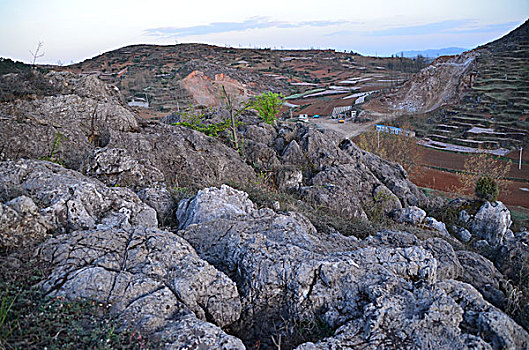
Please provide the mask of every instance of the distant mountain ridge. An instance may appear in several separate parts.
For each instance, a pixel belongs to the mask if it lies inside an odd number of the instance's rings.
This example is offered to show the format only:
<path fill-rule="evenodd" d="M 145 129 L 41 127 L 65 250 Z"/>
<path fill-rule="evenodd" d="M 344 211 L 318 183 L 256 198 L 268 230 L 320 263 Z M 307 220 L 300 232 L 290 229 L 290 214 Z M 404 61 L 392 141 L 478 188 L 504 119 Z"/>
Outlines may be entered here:
<path fill-rule="evenodd" d="M 462 53 L 468 50 L 468 49 L 456 47 L 448 47 L 450 48 L 430 49 L 422 50 L 418 50 L 402 51 L 395 54 L 397 56 L 403 56 L 409 58 L 413 58 L 419 55 L 424 56 L 422 57 L 436 58 L 440 56 L 453 55 L 457 55 Z"/>

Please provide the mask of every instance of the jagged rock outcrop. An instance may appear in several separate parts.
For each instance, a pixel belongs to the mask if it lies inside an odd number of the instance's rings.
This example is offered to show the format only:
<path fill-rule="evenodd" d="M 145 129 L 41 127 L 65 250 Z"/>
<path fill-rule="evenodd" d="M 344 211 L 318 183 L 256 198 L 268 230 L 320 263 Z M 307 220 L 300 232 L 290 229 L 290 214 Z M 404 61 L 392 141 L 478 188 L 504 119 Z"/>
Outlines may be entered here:
<path fill-rule="evenodd" d="M 486 302 L 471 285 L 450 280 L 461 276 L 462 268 L 452 247 L 441 239 L 421 241 L 409 234 L 386 232 L 363 241 L 351 241 L 343 237 L 330 240 L 318 233 L 306 219 L 297 214 L 278 214 L 268 209 L 257 210 L 246 194 L 224 186 L 219 189 L 211 188 L 200 191 L 194 198 L 181 202 L 177 214 L 182 230 L 178 233 L 195 248 L 200 256 L 225 273 L 237 283 L 242 302 L 241 319 L 232 326 L 233 331 L 247 341 L 265 339 L 283 334 L 286 338 L 295 336 L 281 330 L 307 319 L 319 319 L 336 331 L 335 335 L 318 343 L 301 345 L 299 349 L 356 348 L 376 348 L 380 346 L 396 344 L 410 348 L 472 348 L 478 345 L 483 348 L 503 346 L 520 347 L 529 346 L 529 336 L 526 331 L 498 309 Z"/>
<path fill-rule="evenodd" d="M 32 100 L 19 99 L 8 103 L 0 103 L 0 114 L 3 118 L 0 127 L 0 160 L 27 158 L 38 159 L 47 158 L 63 163 L 66 167 L 76 170 L 83 169 L 91 175 L 95 175 L 109 184 L 116 184 L 120 181 L 127 185 L 140 186 L 144 181 L 146 186 L 164 180 L 178 186 L 198 185 L 217 185 L 226 182 L 246 183 L 255 178 L 253 170 L 240 159 L 237 152 L 215 139 L 185 128 L 141 120 L 126 107 L 122 105 L 117 91 L 93 77 L 80 77 L 70 73 L 50 73 L 45 76 L 65 87 L 60 94 Z"/>
<path fill-rule="evenodd" d="M 486 240 L 491 246 L 495 246 L 502 245 L 506 231 L 512 224 L 510 212 L 504 204 L 500 202 L 485 202 L 481 207 L 472 220 L 471 229 L 472 234 L 479 238 Z"/>
<path fill-rule="evenodd" d="M 50 239 L 39 250 L 39 257 L 53 265 L 53 271 L 41 288 L 49 295 L 59 295 L 71 298 L 91 298 L 111 305 L 111 310 L 121 318 L 125 326 L 142 329 L 147 332 L 157 332 L 169 348 L 179 349 L 204 346 L 222 349 L 244 349 L 239 340 L 224 333 L 221 329 L 239 318 L 241 304 L 235 284 L 223 274 L 197 256 L 193 248 L 181 238 L 172 233 L 154 228 L 137 227 L 129 229 L 123 229 L 101 226 L 96 229 L 75 232 Z M 174 336 L 181 332 L 187 337 Z"/>
<path fill-rule="evenodd" d="M 37 240 L 42 238 L 51 231 L 52 227 L 45 216 L 40 213 L 38 208 L 31 198 L 23 195 L 6 202 L 5 204 L 0 203 L 0 247 L 18 247 L 24 245 L 25 241 Z"/>
<path fill-rule="evenodd" d="M 491 261 L 476 253 L 468 251 L 457 251 L 457 257 L 463 267 L 462 281 L 473 285 L 483 296 L 488 301 L 500 308 L 504 309 L 506 305 L 506 297 L 505 292 L 507 289 L 507 282 L 503 276 L 495 267 Z"/>
<path fill-rule="evenodd" d="M 168 226 L 172 226 L 176 224 L 176 213 L 177 203 L 175 203 L 175 200 L 169 190 L 164 187 L 150 187 L 144 189 L 137 193 L 138 197 L 145 203 L 151 207 L 156 211 L 157 215 L 158 221 L 161 225 Z"/>
<path fill-rule="evenodd" d="M 47 161 L 20 160 L 0 162 L 0 225 L 7 230 L 0 236 L 3 246 L 33 242 L 38 239 L 48 238 L 38 249 L 35 257 L 50 264 L 51 272 L 40 288 L 48 295 L 72 298 L 90 298 L 111 305 L 111 309 L 121 320 L 125 327 L 138 328 L 148 333 L 157 333 L 167 348 L 206 347 L 224 349 L 245 349 L 240 340 L 225 333 L 222 329 L 237 320 L 241 312 L 241 302 L 234 282 L 199 257 L 191 246 L 177 235 L 157 228 L 156 212 L 141 201 L 131 190 L 124 188 L 109 188 L 97 180 Z M 180 331 L 190 336 L 184 338 L 178 335 Z"/>
<path fill-rule="evenodd" d="M 400 166 L 383 160 L 376 156 L 360 150 L 349 140 L 341 142 L 337 136 L 329 131 L 316 130 L 301 124 L 294 125 L 284 123 L 273 127 L 263 123 L 246 126 L 242 131 L 247 143 L 247 151 L 248 161 L 258 167 L 274 173 L 276 184 L 280 189 L 297 190 L 304 200 L 315 205 L 324 207 L 333 212 L 348 218 L 367 218 L 364 207 L 370 207 L 375 203 L 383 208 L 385 212 L 408 205 L 424 205 L 427 201 L 423 193 L 408 180 L 406 172 Z"/>
<path fill-rule="evenodd" d="M 394 220 L 400 223 L 406 223 L 414 225 L 420 224 L 426 216 L 426 212 L 420 208 L 415 206 L 406 207 L 401 209 L 397 209 L 393 210 L 390 214 Z"/>
<path fill-rule="evenodd" d="M 12 201 L 5 205 L 14 209 L 13 200 L 24 198 L 25 208 L 18 206 L 18 213 L 27 213 L 38 218 L 34 223 L 38 225 L 44 225 L 50 233 L 69 232 L 81 229 L 91 229 L 103 224 L 119 227 L 141 226 L 148 227 L 156 227 L 158 223 L 155 210 L 144 204 L 131 190 L 124 188 L 109 188 L 97 180 L 85 176 L 75 171 L 66 169 L 59 165 L 50 162 L 20 159 L 22 160 L 0 162 L 0 202 Z"/>
<path fill-rule="evenodd" d="M 159 170 L 153 166 L 146 160 L 137 160 L 129 156 L 127 150 L 116 148 L 105 148 L 97 149 L 94 153 L 83 166 L 82 172 L 86 174 L 97 178 L 109 186 L 118 186 L 134 188 L 145 188 L 143 187 L 164 183 L 165 179 L 164 174 Z"/>

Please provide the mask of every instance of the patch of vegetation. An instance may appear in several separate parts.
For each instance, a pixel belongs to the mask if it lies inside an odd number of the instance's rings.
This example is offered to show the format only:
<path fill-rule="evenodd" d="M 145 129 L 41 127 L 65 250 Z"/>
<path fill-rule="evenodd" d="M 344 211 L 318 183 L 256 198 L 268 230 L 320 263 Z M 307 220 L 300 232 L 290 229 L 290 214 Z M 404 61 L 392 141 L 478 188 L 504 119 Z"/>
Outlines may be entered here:
<path fill-rule="evenodd" d="M 480 200 L 492 202 L 496 201 L 498 197 L 499 191 L 496 181 L 489 176 L 484 176 L 479 178 L 476 184 L 475 194 Z"/>
<path fill-rule="evenodd" d="M 231 127 L 230 118 L 226 119 L 220 122 L 211 122 L 206 120 L 207 112 L 196 109 L 191 106 L 189 109 L 183 112 L 180 112 L 181 121 L 172 124 L 175 125 L 182 126 L 188 128 L 201 132 L 211 137 L 217 137 L 226 130 Z"/>
<path fill-rule="evenodd" d="M 40 159 L 56 163 L 64 167 L 64 163 L 61 158 L 57 156 L 57 154 L 65 137 L 61 132 L 55 132 L 52 144 L 52 147 L 50 148 L 50 152 L 48 156 L 42 157 Z"/>
<path fill-rule="evenodd" d="M 249 102 L 248 107 L 255 110 L 260 118 L 266 123 L 273 125 L 282 106 L 284 97 L 285 96 L 272 92 L 262 93 L 262 94 L 255 97 Z"/>
<path fill-rule="evenodd" d="M 0 75 L 2 75 L 12 73 L 18 73 L 25 72 L 31 70 L 31 66 L 19 61 L 14 61 L 8 58 L 4 58 L 0 57 Z"/>
<path fill-rule="evenodd" d="M 119 322 L 111 317 L 109 306 L 91 299 L 69 300 L 63 297 L 51 297 L 43 294 L 39 287 L 39 283 L 43 282 L 49 273 L 49 267 L 35 260 L 33 253 L 35 246 L 24 248 L 8 257 L 8 251 L 0 251 L 0 349 L 143 349 L 152 348 L 156 343 L 136 330 L 120 328 Z"/>

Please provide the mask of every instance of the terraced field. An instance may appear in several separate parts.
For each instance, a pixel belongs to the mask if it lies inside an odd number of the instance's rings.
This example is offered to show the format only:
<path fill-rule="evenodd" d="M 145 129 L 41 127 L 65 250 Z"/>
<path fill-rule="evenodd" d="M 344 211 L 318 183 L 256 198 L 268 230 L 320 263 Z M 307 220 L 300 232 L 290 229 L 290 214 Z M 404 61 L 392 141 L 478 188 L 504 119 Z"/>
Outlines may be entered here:
<path fill-rule="evenodd" d="M 518 33 L 514 32 L 499 40 L 477 49 L 476 68 L 471 74 L 471 88 L 465 95 L 461 103 L 444 108 L 437 112 L 438 116 L 444 116 L 436 123 L 423 131 L 431 147 L 446 148 L 438 147 L 438 143 L 444 143 L 474 148 L 503 149 L 502 154 L 525 145 L 529 140 L 529 37 L 526 24 L 518 29 Z"/>

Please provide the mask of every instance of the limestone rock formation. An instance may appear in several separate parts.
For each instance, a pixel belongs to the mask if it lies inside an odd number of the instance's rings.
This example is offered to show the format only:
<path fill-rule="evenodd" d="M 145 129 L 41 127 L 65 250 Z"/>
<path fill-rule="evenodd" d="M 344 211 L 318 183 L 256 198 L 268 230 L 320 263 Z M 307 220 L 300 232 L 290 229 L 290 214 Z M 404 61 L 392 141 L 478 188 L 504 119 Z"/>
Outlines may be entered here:
<path fill-rule="evenodd" d="M 426 212 L 420 208 L 415 206 L 411 206 L 404 208 L 400 209 L 396 209 L 391 212 L 391 216 L 392 216 L 394 220 L 400 223 L 406 223 L 416 225 L 422 222 L 426 216 Z"/>
<path fill-rule="evenodd" d="M 300 349 L 354 348 L 374 348 L 397 345 L 413 348 L 473 348 L 478 345 L 483 348 L 500 346 L 523 347 L 529 345 L 529 334 L 511 319 L 486 301 L 476 289 L 468 284 L 451 280 L 461 276 L 462 268 L 452 247 L 440 238 L 422 242 L 410 234 L 387 232 L 359 242 L 352 242 L 343 237 L 330 241 L 317 232 L 308 221 L 298 214 L 278 214 L 268 209 L 257 210 L 242 192 L 224 186 L 220 189 L 210 188 L 199 192 L 195 197 L 180 204 L 177 214 L 182 228 L 179 234 L 195 248 L 200 256 L 236 281 L 242 302 L 241 318 L 231 329 L 246 342 L 255 339 L 270 339 L 272 329 L 286 337 L 294 335 L 283 330 L 304 320 L 320 320 L 336 331 L 334 335 L 319 342 L 300 345 Z"/>
<path fill-rule="evenodd" d="M 162 180 L 181 186 L 217 185 L 229 181 L 245 183 L 255 178 L 253 170 L 243 162 L 235 151 L 217 140 L 195 131 L 180 127 L 156 123 L 149 123 L 139 118 L 121 103 L 118 92 L 92 76 L 82 77 L 69 73 L 50 73 L 45 76 L 63 89 L 55 95 L 33 100 L 18 99 L 9 103 L 0 104 L 0 114 L 2 118 L 0 125 L 0 160 L 13 160 L 23 158 L 39 159 L 48 158 L 61 163 L 74 170 L 85 170 L 110 184 L 130 184 L 137 187 L 145 181 L 145 187 Z"/>
<path fill-rule="evenodd" d="M 128 227 L 133 226 L 156 227 L 158 223 L 155 210 L 144 204 L 132 191 L 126 188 L 109 188 L 97 180 L 85 176 L 75 171 L 66 169 L 59 165 L 45 161 L 25 160 L 0 162 L 0 202 L 6 202 L 24 195 L 27 210 L 30 214 L 42 218 L 34 222 L 45 222 L 50 231 L 56 232 L 69 232 L 77 230 L 94 228 L 100 224 L 118 227 Z M 24 211 L 19 208 L 19 214 Z M 30 199 L 35 205 L 31 204 Z"/>
<path fill-rule="evenodd" d="M 301 124 L 296 125 L 281 123 L 274 128 L 269 125 L 261 123 L 246 126 L 241 132 L 248 141 L 247 148 L 248 161 L 258 167 L 274 173 L 277 187 L 281 189 L 297 190 L 305 201 L 324 207 L 337 214 L 350 218 L 367 218 L 364 208 L 379 202 L 385 212 L 408 205 L 423 205 L 428 201 L 420 190 L 408 180 L 406 172 L 401 167 L 359 149 L 349 140 L 341 142 L 337 135 L 329 131 L 316 130 Z"/>
<path fill-rule="evenodd" d="M 503 244 L 505 233 L 512 223 L 510 213 L 503 203 L 499 202 L 485 202 L 481 207 L 474 217 L 472 222 L 471 229 L 472 234 L 479 238 L 484 239 L 492 246 L 497 246 Z"/>
<path fill-rule="evenodd" d="M 193 248 L 186 242 L 174 234 L 154 228 L 137 227 L 130 229 L 100 228 L 61 235 L 47 241 L 39 250 L 39 256 L 53 265 L 53 271 L 41 288 L 49 295 L 60 295 L 70 298 L 83 297 L 111 304 L 113 312 L 119 315 L 125 325 L 149 332 L 160 332 L 164 342 L 170 343 L 173 348 L 184 348 L 184 345 L 221 348 L 228 343 L 231 348 L 243 349 L 242 343 L 238 339 L 228 336 L 219 328 L 231 324 L 240 317 L 241 305 L 235 284 L 223 274 L 197 256 Z M 181 332 L 186 335 L 184 339 L 176 335 Z"/>

